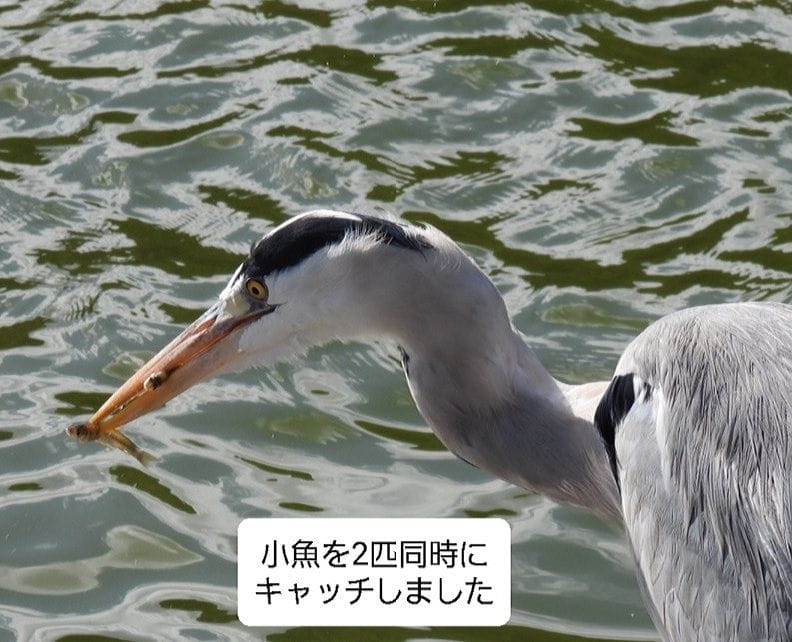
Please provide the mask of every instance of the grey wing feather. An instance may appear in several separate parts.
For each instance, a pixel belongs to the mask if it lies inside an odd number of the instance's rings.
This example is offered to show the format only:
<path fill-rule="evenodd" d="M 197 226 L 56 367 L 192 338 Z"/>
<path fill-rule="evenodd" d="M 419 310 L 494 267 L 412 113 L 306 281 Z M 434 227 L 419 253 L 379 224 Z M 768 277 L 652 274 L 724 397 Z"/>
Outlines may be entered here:
<path fill-rule="evenodd" d="M 633 374 L 634 401 L 615 429 L 614 446 L 626 528 L 641 575 L 642 586 L 659 628 L 667 640 L 792 640 L 792 306 L 777 304 L 738 304 L 694 308 L 667 317 L 650 326 L 627 348 L 616 370 L 617 376 Z"/>

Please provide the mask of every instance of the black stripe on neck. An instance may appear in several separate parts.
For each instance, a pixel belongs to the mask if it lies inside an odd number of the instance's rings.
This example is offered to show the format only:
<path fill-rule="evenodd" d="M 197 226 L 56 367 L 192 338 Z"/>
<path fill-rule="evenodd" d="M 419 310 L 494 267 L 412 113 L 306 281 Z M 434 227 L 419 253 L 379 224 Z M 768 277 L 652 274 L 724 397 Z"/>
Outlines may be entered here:
<path fill-rule="evenodd" d="M 617 457 L 615 449 L 615 431 L 635 402 L 634 385 L 633 381 L 634 375 L 630 373 L 625 375 L 618 375 L 613 378 L 600 401 L 595 413 L 594 422 L 603 440 L 614 477 L 618 487 L 619 483 L 617 464 Z"/>

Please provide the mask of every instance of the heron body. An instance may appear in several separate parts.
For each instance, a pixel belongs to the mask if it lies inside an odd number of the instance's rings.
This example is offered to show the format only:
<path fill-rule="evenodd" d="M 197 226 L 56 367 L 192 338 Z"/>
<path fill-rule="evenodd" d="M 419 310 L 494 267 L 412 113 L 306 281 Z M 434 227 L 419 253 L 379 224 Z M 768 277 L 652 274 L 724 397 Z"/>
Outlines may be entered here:
<path fill-rule="evenodd" d="M 661 635 L 668 640 L 776 640 L 792 638 L 792 306 L 780 304 L 739 304 L 694 308 L 656 321 L 628 346 L 611 381 L 574 386 L 558 382 L 545 370 L 511 322 L 498 290 L 457 245 L 436 229 L 407 226 L 367 216 L 320 210 L 292 218 L 259 240 L 211 308 L 119 388 L 84 427 L 88 434 L 106 435 L 209 376 L 254 365 L 268 366 L 330 340 L 368 336 L 392 338 L 399 344 L 408 384 L 419 410 L 443 443 L 462 459 L 522 487 L 622 520 L 634 554 L 645 600 Z"/>
<path fill-rule="evenodd" d="M 653 617 L 670 640 L 792 640 L 792 306 L 748 303 L 691 308 L 656 321 L 628 346 L 619 363 L 609 391 L 612 397 L 618 387 L 629 386 L 623 393 L 635 399 L 606 441 L 618 473 L 625 527 L 633 549 L 646 601 L 654 607 Z"/>

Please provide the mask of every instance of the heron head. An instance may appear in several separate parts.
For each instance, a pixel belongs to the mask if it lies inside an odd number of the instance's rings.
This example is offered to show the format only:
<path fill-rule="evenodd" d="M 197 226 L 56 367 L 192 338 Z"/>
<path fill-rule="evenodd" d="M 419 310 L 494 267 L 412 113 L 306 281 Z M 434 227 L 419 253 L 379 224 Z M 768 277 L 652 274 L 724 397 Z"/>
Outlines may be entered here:
<path fill-rule="evenodd" d="M 374 334 L 387 331 L 388 321 L 377 298 L 401 296 L 391 282 L 385 289 L 372 284 L 370 270 L 360 270 L 362 260 L 369 265 L 378 258 L 404 266 L 403 256 L 419 256 L 433 246 L 419 231 L 379 218 L 322 210 L 293 217 L 256 242 L 220 295 L 216 303 L 128 379 L 100 408 L 87 423 L 98 433 L 108 433 L 158 407 L 198 382 L 222 372 L 275 363 L 319 343 L 368 331 Z M 373 298 L 371 305 L 360 305 L 360 297 Z M 366 316 L 366 310 L 380 311 L 379 315 Z M 382 266 L 384 274 L 392 268 Z"/>

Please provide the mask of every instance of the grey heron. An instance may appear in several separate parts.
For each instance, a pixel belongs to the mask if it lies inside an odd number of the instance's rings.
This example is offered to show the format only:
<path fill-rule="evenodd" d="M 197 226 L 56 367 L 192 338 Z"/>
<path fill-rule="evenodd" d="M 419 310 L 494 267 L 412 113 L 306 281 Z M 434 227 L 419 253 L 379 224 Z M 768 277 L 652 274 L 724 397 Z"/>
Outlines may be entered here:
<path fill-rule="evenodd" d="M 124 446 L 119 427 L 159 406 L 201 380 L 221 372 L 282 361 L 326 341 L 371 335 L 392 338 L 399 344 L 407 382 L 418 409 L 447 448 L 466 461 L 519 486 L 621 520 L 632 549 L 645 602 L 662 637 L 667 640 L 792 640 L 792 306 L 779 303 L 752 303 L 695 307 L 654 322 L 625 349 L 611 381 L 569 386 L 556 380 L 546 371 L 509 319 L 504 301 L 491 281 L 453 241 L 435 229 L 410 226 L 362 215 L 320 210 L 291 218 L 256 242 L 213 306 L 122 385 L 87 423 L 70 427 L 72 436 Z"/>

